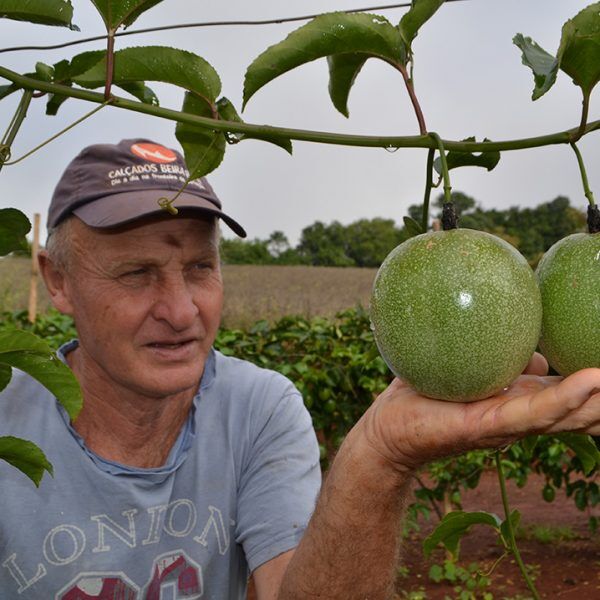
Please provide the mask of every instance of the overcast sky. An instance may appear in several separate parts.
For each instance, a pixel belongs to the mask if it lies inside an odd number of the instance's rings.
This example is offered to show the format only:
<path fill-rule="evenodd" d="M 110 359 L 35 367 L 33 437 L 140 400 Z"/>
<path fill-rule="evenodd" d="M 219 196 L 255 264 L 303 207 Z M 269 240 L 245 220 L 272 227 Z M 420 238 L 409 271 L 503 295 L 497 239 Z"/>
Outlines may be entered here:
<path fill-rule="evenodd" d="M 423 28 L 414 44 L 416 88 L 429 129 L 456 141 L 472 135 L 498 140 L 535 136 L 571 128 L 580 122 L 581 94 L 563 72 L 554 87 L 538 101 L 532 103 L 533 75 L 521 64 L 520 51 L 511 43 L 515 33 L 524 33 L 554 55 L 558 47 L 563 23 L 591 2 L 584 0 L 465 0 L 445 4 Z M 250 237 L 266 238 L 273 230 L 282 230 L 295 245 L 302 229 L 318 220 L 328 223 L 336 219 L 345 224 L 362 218 L 387 217 L 400 223 L 409 205 L 423 201 L 426 151 L 401 149 L 392 154 L 382 149 L 356 148 L 295 142 L 293 157 L 270 144 L 248 141 L 227 149 L 225 161 L 209 178 L 228 211 L 245 226 Z M 243 116 L 246 122 L 349 133 L 383 135 L 416 135 L 419 130 L 400 76 L 391 68 L 376 59 L 368 62 L 356 81 L 349 100 L 349 120 L 334 110 L 327 93 L 327 65 L 324 59 L 299 68 L 270 83 L 252 98 Z M 133 137 L 148 137 L 175 148 L 174 123 L 107 107 L 21 164 L 4 168 L 0 175 L 0 207 L 16 206 L 30 217 L 40 211 L 44 223 L 52 190 L 64 168 L 84 145 Z M 565 145 L 504 153 L 495 171 L 467 167 L 451 171 L 453 188 L 473 196 L 484 208 L 535 205 L 566 194 L 577 207 L 586 205 L 574 152 Z M 168 45 L 193 51 L 209 61 L 222 77 L 223 93 L 240 109 L 244 70 L 257 55 L 301 24 L 295 23 L 255 27 L 213 27 L 126 37 L 117 41 L 117 48 L 151 44 Z M 197 21 L 274 18 L 369 6 L 369 0 L 311 0 L 280 2 L 273 0 L 165 0 L 136 21 L 133 28 Z M 55 43 L 104 33 L 102 24 L 90 1 L 74 0 L 75 20 L 82 33 L 0 19 L 0 47 L 28 44 Z M 44 116 L 45 99 L 35 100 L 12 150 L 15 159 L 89 110 L 92 106 L 70 99 L 55 118 Z M 22 72 L 30 71 L 38 59 L 51 64 L 86 50 L 103 48 L 100 42 L 59 50 L 0 53 L 0 65 Z M 580 142 L 592 189 L 600 197 L 600 134 L 594 133 Z M 165 107 L 180 109 L 184 93 L 162 84 L 151 84 Z M 19 100 L 14 95 L 0 103 L 0 129 L 4 132 Z M 396 24 L 406 9 L 375 11 Z M 589 121 L 600 118 L 599 91 L 592 98 Z"/>

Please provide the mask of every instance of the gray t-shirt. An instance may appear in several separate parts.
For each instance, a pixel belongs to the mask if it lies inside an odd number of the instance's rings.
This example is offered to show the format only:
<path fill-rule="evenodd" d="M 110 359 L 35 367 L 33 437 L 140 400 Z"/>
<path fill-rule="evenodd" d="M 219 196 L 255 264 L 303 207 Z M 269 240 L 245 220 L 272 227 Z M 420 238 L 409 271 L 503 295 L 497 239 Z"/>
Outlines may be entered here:
<path fill-rule="evenodd" d="M 198 598 L 220 600 L 244 598 L 249 571 L 297 545 L 313 509 L 320 482 L 318 446 L 309 415 L 296 388 L 283 376 L 212 350 L 190 416 L 163 467 L 150 469 L 133 468 L 104 460 L 90 451 L 69 424 L 68 418 L 51 393 L 27 375 L 16 371 L 8 387 L 0 395 L 0 434 L 27 438 L 41 447 L 54 467 L 54 478 L 45 475 L 38 490 L 21 472 L 0 460 L 0 597 L 4 600 L 20 599 L 67 600 L 189 600 Z M 75 341 L 62 349 L 65 354 L 77 345 Z"/>

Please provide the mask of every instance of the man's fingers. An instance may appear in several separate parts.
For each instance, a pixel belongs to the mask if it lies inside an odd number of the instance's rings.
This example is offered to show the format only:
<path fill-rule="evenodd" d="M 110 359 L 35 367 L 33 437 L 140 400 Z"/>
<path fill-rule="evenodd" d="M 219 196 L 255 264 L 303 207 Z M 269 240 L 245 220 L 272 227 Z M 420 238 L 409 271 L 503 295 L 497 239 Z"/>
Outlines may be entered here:
<path fill-rule="evenodd" d="M 593 433 L 600 423 L 600 369 L 585 369 L 571 375 L 562 381 L 557 377 L 522 376 L 504 393 L 488 404 L 482 406 L 484 413 L 482 417 L 486 437 L 493 439 L 496 435 L 500 438 L 507 433 L 521 434 L 567 431 L 584 431 Z"/>
<path fill-rule="evenodd" d="M 535 352 L 528 363 L 523 372 L 523 374 L 533 375 L 544 376 L 548 374 L 549 366 L 547 361 L 543 355 L 537 352 Z"/>
<path fill-rule="evenodd" d="M 580 431 L 593 434 L 597 434 L 600 428 L 600 369 L 584 369 L 571 375 L 558 385 L 556 391 L 557 401 L 568 409 L 563 418 L 556 422 L 550 427 L 549 432 L 572 431 Z"/>

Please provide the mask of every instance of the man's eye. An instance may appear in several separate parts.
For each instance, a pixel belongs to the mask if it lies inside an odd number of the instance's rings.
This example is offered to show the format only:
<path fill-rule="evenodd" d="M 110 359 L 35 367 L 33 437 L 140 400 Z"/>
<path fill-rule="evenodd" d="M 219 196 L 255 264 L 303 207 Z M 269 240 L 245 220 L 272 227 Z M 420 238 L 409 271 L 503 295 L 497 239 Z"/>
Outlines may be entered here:
<path fill-rule="evenodd" d="M 145 269 L 141 268 L 139 269 L 134 269 L 121 274 L 119 277 L 121 278 L 128 279 L 133 279 L 140 278 L 147 274 L 149 272 Z"/>
<path fill-rule="evenodd" d="M 201 272 L 205 272 L 213 269 L 213 267 L 212 263 L 202 262 L 200 263 L 195 263 L 192 268 L 196 271 Z"/>

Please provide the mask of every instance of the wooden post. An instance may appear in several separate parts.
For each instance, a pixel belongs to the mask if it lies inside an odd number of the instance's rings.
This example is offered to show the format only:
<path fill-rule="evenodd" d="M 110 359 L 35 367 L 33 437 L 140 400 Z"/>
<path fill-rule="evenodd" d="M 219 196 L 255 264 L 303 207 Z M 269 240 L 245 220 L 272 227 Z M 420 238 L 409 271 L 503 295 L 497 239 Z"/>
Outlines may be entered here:
<path fill-rule="evenodd" d="M 40 214 L 35 212 L 34 217 L 33 238 L 31 252 L 32 265 L 31 266 L 29 302 L 29 308 L 28 317 L 30 322 L 34 322 L 36 317 L 37 309 L 37 291 L 39 271 L 37 256 L 39 249 Z"/>

